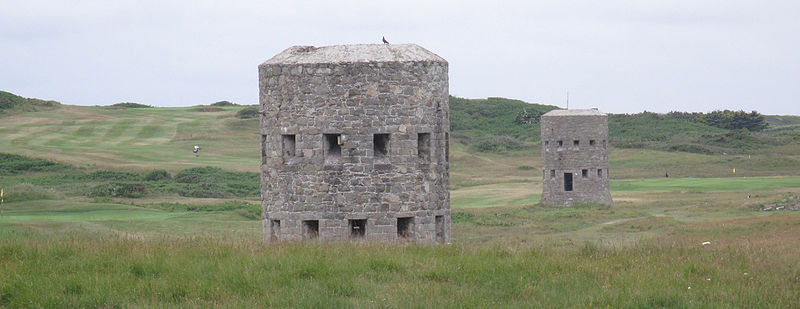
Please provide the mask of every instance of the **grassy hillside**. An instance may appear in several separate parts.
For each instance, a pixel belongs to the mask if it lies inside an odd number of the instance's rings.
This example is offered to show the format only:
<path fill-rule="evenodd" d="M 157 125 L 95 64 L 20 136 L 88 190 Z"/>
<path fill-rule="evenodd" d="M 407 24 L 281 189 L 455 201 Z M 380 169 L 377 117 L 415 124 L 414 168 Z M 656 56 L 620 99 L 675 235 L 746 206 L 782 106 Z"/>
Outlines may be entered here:
<path fill-rule="evenodd" d="M 0 91 L 0 117 L 6 116 L 12 114 L 12 113 L 38 111 L 52 109 L 60 106 L 60 103 L 56 101 L 51 101 L 32 98 L 26 98 L 4 91 Z"/>

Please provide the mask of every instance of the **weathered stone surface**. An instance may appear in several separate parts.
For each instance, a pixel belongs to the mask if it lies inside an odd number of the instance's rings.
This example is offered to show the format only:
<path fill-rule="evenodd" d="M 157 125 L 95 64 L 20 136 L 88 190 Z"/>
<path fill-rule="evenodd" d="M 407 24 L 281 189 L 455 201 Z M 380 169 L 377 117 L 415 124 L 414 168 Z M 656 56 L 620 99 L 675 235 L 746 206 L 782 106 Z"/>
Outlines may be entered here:
<path fill-rule="evenodd" d="M 608 116 L 594 109 L 579 109 L 577 110 L 555 110 L 544 114 L 541 118 L 541 131 L 543 166 L 543 189 L 541 200 L 543 204 L 568 206 L 581 203 L 613 204 L 609 189 L 608 152 Z"/>
<path fill-rule="evenodd" d="M 449 167 L 446 148 L 449 144 L 448 65 L 444 59 L 416 45 L 386 45 L 380 44 L 319 47 L 298 46 L 287 49 L 259 66 L 262 149 L 263 228 L 265 241 L 298 240 L 317 237 L 322 240 L 341 240 L 356 239 L 390 241 L 401 239 L 423 243 L 450 242 Z M 424 141 L 425 155 L 418 154 L 419 141 Z"/>

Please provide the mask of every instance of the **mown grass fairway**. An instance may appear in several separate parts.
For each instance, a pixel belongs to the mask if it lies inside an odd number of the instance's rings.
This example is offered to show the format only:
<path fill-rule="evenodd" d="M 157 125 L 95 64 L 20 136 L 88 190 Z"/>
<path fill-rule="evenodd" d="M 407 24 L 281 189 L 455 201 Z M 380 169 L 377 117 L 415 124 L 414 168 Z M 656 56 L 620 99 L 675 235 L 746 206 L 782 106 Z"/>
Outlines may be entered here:
<path fill-rule="evenodd" d="M 257 120 L 243 120 L 232 117 L 240 107 L 226 107 L 217 112 L 202 112 L 197 108 L 161 108 L 117 109 L 66 106 L 50 111 L 18 114 L 0 119 L 0 151 L 53 160 L 73 166 L 52 165 L 22 157 L 0 170 L 0 185 L 6 192 L 0 220 L 0 307 L 335 307 L 472 307 L 548 307 L 685 307 L 708 308 L 755 307 L 792 308 L 800 305 L 800 211 L 760 211 L 763 204 L 800 197 L 800 168 L 796 145 L 783 145 L 771 153 L 718 155 L 611 148 L 612 206 L 577 205 L 568 209 L 538 205 L 541 190 L 540 149 L 536 146 L 504 153 L 480 153 L 454 141 L 451 148 L 452 245 L 430 246 L 357 243 L 310 243 L 262 244 L 258 193 L 247 186 L 258 169 L 259 146 Z M 196 188 L 182 181 L 188 178 L 208 181 Z M 203 147 L 198 157 L 190 153 L 193 144 Z M 205 194 L 210 190 L 223 190 L 220 196 Z M 143 184 L 142 191 L 125 191 Z"/>

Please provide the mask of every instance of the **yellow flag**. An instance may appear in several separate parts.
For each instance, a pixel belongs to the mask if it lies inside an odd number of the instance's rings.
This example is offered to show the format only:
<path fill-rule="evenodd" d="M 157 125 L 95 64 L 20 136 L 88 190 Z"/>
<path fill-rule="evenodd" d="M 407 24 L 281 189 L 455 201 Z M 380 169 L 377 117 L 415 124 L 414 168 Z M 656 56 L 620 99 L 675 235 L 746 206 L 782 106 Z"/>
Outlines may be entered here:
<path fill-rule="evenodd" d="M 734 167 L 733 171 L 734 175 L 736 173 L 736 169 Z"/>

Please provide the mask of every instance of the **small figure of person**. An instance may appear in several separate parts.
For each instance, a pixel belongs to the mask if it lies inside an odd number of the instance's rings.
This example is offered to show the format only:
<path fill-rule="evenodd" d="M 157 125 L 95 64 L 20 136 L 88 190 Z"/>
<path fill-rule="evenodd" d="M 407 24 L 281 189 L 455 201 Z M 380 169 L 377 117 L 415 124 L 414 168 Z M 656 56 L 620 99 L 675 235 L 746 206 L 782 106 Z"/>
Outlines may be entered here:
<path fill-rule="evenodd" d="M 669 174 L 667 170 L 665 173 L 665 178 L 669 178 Z"/>
<path fill-rule="evenodd" d="M 197 158 L 198 155 L 199 157 L 199 152 L 200 148 L 199 145 L 194 145 L 193 148 L 193 152 Z"/>

